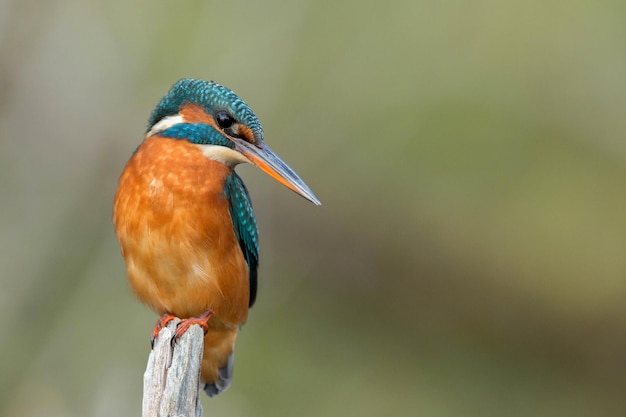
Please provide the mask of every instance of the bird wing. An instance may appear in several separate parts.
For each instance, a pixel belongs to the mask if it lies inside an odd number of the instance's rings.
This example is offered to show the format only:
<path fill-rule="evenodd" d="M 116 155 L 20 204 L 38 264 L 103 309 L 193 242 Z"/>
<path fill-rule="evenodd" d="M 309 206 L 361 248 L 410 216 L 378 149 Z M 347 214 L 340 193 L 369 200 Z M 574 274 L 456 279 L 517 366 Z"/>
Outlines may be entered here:
<path fill-rule="evenodd" d="M 249 269 L 250 296 L 249 303 L 250 308 L 254 303 L 256 298 L 257 288 L 257 273 L 259 257 L 258 254 L 258 231 L 257 226 L 248 192 L 241 178 L 234 172 L 226 180 L 225 192 L 229 202 L 230 213 L 236 235 Z"/>

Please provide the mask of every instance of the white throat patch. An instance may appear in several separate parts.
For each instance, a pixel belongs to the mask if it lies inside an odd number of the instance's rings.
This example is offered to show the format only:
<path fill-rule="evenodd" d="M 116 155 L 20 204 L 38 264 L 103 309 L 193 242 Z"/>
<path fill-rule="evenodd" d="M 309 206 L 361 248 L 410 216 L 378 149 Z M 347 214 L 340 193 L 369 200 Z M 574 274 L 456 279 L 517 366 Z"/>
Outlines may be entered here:
<path fill-rule="evenodd" d="M 197 145 L 201 150 L 203 154 L 208 158 L 225 164 L 232 167 L 238 164 L 243 163 L 251 163 L 251 161 L 242 154 L 234 150 L 224 146 L 205 144 L 201 145 Z"/>
<path fill-rule="evenodd" d="M 164 131 L 178 124 L 184 123 L 183 117 L 179 114 L 175 115 L 171 115 L 164 118 L 154 125 L 146 135 L 146 137 L 149 137 Z"/>

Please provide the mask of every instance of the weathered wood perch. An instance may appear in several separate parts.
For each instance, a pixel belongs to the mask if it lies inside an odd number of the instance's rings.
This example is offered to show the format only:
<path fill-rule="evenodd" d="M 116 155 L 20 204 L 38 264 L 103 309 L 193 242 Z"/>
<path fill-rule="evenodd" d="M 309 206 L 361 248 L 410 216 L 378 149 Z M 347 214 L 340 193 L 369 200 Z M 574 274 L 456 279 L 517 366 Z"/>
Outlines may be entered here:
<path fill-rule="evenodd" d="M 176 343 L 173 348 L 171 343 L 176 327 L 180 320 L 176 318 L 161 330 L 150 354 L 147 367 L 144 376 L 142 412 L 142 417 L 202 417 L 202 408 L 199 400 L 200 380 L 200 369 L 203 350 L 203 329 L 197 325 L 191 326 Z"/>

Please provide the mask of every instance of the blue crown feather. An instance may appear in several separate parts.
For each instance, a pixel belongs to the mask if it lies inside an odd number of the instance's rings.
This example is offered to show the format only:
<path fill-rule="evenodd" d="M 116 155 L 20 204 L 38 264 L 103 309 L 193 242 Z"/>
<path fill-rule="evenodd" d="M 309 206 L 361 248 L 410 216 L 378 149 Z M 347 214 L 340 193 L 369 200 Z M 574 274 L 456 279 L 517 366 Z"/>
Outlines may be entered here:
<path fill-rule="evenodd" d="M 250 128 L 257 143 L 262 143 L 264 138 L 263 130 L 260 122 L 248 105 L 231 90 L 215 82 L 188 78 L 182 79 L 173 85 L 169 92 L 163 97 L 150 116 L 148 124 L 148 131 L 162 119 L 168 116 L 177 114 L 183 105 L 190 102 L 200 105 L 210 114 L 222 110 L 227 112 L 239 122 Z"/>

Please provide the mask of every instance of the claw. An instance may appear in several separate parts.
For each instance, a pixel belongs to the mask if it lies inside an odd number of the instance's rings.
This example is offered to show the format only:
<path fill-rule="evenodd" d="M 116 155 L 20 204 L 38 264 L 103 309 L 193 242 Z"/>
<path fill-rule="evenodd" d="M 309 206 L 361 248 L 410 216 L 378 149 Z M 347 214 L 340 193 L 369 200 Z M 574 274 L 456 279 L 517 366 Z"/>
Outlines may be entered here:
<path fill-rule="evenodd" d="M 176 342 L 191 326 L 196 324 L 201 326 L 205 335 L 208 330 L 208 322 L 212 315 L 214 311 L 208 310 L 198 317 L 193 317 L 182 319 L 177 328 L 175 334 L 171 342 L 173 347 Z"/>
<path fill-rule="evenodd" d="M 160 330 L 164 327 L 171 321 L 177 317 L 173 315 L 166 313 L 158 320 L 154 327 L 152 332 L 150 341 L 151 345 L 151 348 L 154 349 L 154 345 L 157 337 L 158 337 Z"/>

